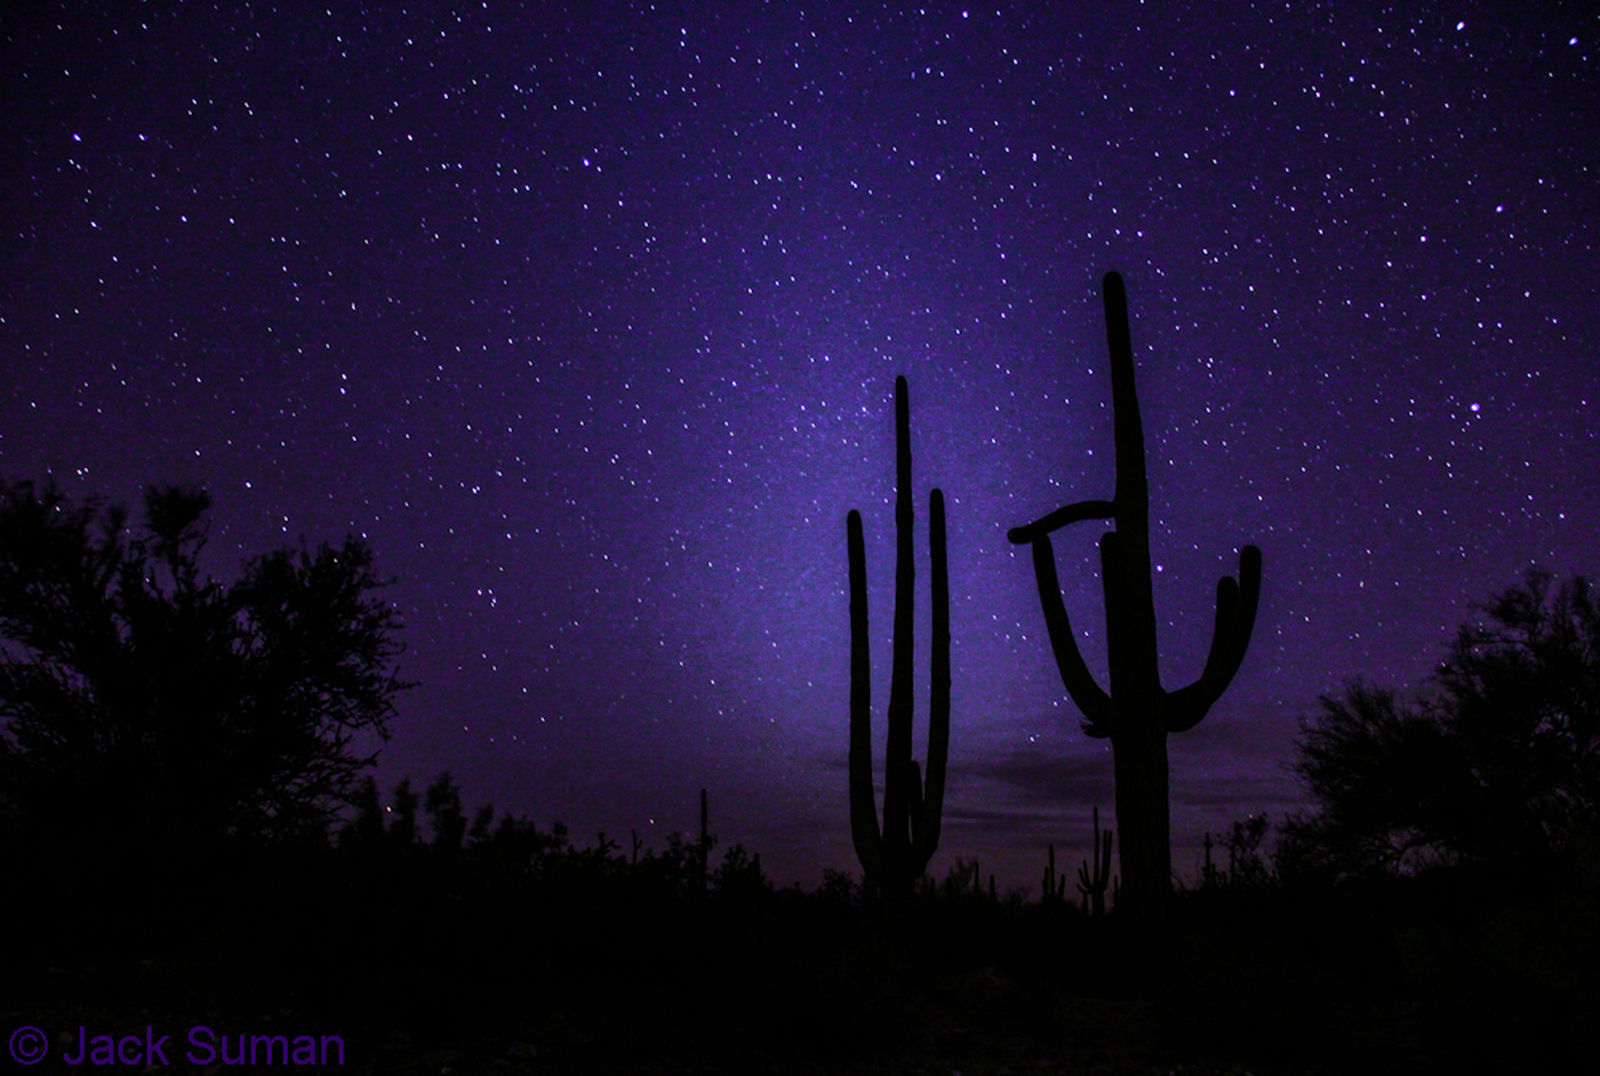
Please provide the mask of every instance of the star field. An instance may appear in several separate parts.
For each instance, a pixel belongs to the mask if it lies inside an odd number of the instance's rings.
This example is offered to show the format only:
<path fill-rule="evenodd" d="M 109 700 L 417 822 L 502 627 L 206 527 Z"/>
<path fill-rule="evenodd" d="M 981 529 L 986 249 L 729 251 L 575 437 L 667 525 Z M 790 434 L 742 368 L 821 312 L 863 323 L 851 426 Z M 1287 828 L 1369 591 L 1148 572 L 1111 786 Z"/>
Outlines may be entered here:
<path fill-rule="evenodd" d="M 1405 686 L 1425 676 L 1473 602 L 1516 581 L 1525 566 L 1600 573 L 1600 281 L 1597 17 L 1577 5 L 1503 5 L 1189 6 L 742 4 L 471 4 L 454 9 L 51 4 L 0 21 L 4 198 L 0 206 L 0 470 L 133 504 L 146 482 L 193 481 L 213 493 L 212 570 L 280 544 L 364 535 L 405 618 L 404 695 L 379 777 L 454 772 L 469 802 L 654 842 L 694 825 L 697 789 L 710 789 L 713 831 L 758 850 L 779 880 L 816 884 L 823 866 L 852 867 L 845 793 L 848 649 L 844 516 L 865 516 L 879 725 L 887 693 L 893 538 L 893 377 L 909 378 L 920 558 L 931 487 L 949 498 L 954 686 L 949 798 L 937 871 L 959 854 L 1032 886 L 1047 841 L 1086 851 L 1090 805 L 1111 805 L 1110 749 L 1082 736 L 1050 656 L 1028 556 L 1004 532 L 1070 501 L 1111 495 L 1113 451 L 1098 278 L 1112 268 L 1127 278 L 1148 455 L 1163 676 L 1172 688 L 1198 675 L 1210 637 L 1212 586 L 1251 541 L 1264 550 L 1262 609 L 1242 671 L 1203 724 L 1171 742 L 1175 862 L 1190 871 L 1201 834 L 1254 810 L 1280 815 L 1300 800 L 1287 768 L 1298 719 L 1352 676 Z M 1078 525 L 1055 542 L 1068 607 L 1096 673 L 1104 671 L 1096 526 Z M 927 640 L 926 564 L 920 562 L 918 611 Z"/>

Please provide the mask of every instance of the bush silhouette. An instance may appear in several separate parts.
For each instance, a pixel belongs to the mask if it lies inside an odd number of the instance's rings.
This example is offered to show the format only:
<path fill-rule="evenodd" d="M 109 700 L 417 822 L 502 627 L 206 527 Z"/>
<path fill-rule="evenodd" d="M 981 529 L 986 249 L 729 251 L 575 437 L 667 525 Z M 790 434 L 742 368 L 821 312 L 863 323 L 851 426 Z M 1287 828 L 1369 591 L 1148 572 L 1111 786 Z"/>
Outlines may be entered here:
<path fill-rule="evenodd" d="M 1557 584 L 1549 573 L 1529 571 L 1521 582 L 1476 608 L 1476 622 L 1462 627 L 1424 691 L 1413 698 L 1358 680 L 1337 696 L 1324 696 L 1300 739 L 1298 768 L 1318 804 L 1316 814 L 1294 819 L 1286 828 L 1286 864 L 1300 870 L 1344 876 L 1450 863 L 1520 869 L 1547 867 L 1593 842 L 1600 799 L 1600 757 L 1594 750 L 1600 730 L 1600 618 L 1587 581 L 1581 575 Z"/>
<path fill-rule="evenodd" d="M 394 673 L 399 615 L 375 594 L 380 585 L 366 544 L 354 539 L 309 550 L 276 550 L 251 560 L 231 585 L 202 577 L 199 567 L 210 497 L 200 491 L 168 486 L 147 491 L 142 530 L 134 531 L 121 507 L 70 503 L 52 484 L 0 483 L 0 794 L 8 828 L 43 876 L 52 862 L 94 863 L 106 874 L 142 867 L 157 873 L 204 860 L 209 850 L 296 840 L 325 841 L 328 822 L 354 791 L 355 777 L 372 760 L 356 750 L 359 737 L 385 738 L 394 696 L 405 686 Z"/>

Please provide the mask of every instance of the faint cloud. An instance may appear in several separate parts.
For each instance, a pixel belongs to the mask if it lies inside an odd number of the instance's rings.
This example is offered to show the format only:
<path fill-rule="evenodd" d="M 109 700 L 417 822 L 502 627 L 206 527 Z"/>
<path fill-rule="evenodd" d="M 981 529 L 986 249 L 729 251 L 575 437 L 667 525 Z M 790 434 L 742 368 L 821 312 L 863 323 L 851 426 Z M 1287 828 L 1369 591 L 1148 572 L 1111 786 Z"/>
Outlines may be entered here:
<path fill-rule="evenodd" d="M 1000 758 L 967 761 L 962 769 L 965 777 L 994 784 L 1007 800 L 1031 807 L 1042 803 L 1064 808 L 1110 802 L 1113 788 L 1113 774 L 1109 755 L 1059 751 L 1035 747 L 1015 750 Z"/>

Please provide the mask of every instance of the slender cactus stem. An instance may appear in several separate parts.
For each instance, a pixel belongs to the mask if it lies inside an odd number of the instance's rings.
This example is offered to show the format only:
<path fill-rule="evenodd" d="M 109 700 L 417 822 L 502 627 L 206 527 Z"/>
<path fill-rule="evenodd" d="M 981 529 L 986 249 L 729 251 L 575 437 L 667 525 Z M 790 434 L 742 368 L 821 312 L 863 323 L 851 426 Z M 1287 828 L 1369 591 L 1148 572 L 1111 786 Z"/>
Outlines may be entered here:
<path fill-rule="evenodd" d="M 950 709 L 950 611 L 944 499 L 940 489 L 931 491 L 929 524 L 932 580 L 932 646 L 927 769 L 925 777 L 912 756 L 912 686 L 914 563 L 908 392 L 902 376 L 895 383 L 896 455 L 896 581 L 890 695 L 888 707 L 883 814 L 880 828 L 872 780 L 870 663 L 864 539 L 860 514 L 853 510 L 847 516 L 851 634 L 851 692 L 849 769 L 852 839 L 864 871 L 889 895 L 908 896 L 938 845 L 946 774 Z"/>

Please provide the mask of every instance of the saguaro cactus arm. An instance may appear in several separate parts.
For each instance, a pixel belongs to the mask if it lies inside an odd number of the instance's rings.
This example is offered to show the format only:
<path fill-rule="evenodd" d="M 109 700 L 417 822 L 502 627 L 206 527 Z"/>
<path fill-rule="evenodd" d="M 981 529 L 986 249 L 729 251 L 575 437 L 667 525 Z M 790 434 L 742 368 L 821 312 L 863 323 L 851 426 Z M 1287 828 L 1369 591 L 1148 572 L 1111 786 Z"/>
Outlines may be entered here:
<path fill-rule="evenodd" d="M 1070 697 L 1087 719 L 1083 727 L 1093 736 L 1108 735 L 1112 714 L 1111 697 L 1096 683 L 1083 658 L 1074 636 L 1062 596 L 1051 542 L 1046 534 L 1038 534 L 1032 543 L 1035 573 L 1048 634 L 1061 677 Z"/>
<path fill-rule="evenodd" d="M 860 513 L 852 509 L 847 515 L 847 539 L 849 566 L 851 640 L 851 674 L 849 768 L 849 797 L 853 844 L 865 872 L 873 876 L 881 875 L 883 869 L 881 839 L 873 787 L 870 730 L 870 663 L 864 541 Z"/>
<path fill-rule="evenodd" d="M 1034 541 L 1055 530 L 1083 520 L 1114 518 L 1115 508 L 1112 502 L 1101 500 L 1087 500 L 1062 507 L 1033 522 L 1008 530 L 1008 540 L 1013 544 L 1022 544 Z"/>
<path fill-rule="evenodd" d="M 1227 575 L 1218 581 L 1212 641 L 1204 669 L 1196 681 L 1171 693 L 1168 701 L 1167 726 L 1169 732 L 1185 732 L 1197 725 L 1227 687 L 1241 665 L 1252 633 L 1259 600 L 1261 572 L 1261 552 L 1256 546 L 1248 545 L 1241 550 L 1239 580 Z"/>

